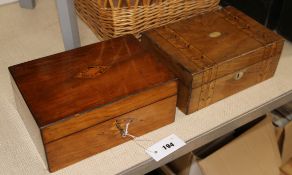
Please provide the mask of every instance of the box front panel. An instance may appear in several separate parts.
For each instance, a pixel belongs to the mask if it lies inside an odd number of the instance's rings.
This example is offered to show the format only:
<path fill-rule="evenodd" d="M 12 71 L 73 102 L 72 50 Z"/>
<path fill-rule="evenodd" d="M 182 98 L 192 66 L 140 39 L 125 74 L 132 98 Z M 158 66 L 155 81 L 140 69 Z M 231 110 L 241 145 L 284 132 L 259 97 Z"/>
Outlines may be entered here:
<path fill-rule="evenodd" d="M 135 109 L 137 109 L 159 101 L 164 98 L 177 94 L 177 81 L 172 81 L 167 83 L 162 86 L 157 86 L 146 90 L 139 93 L 128 96 L 122 99 L 109 104 L 99 108 L 84 112 L 76 114 L 75 116 L 61 122 L 57 122 L 52 125 L 42 128 L 41 129 L 43 141 L 46 144 L 53 141 L 82 130 L 116 117 L 129 112 Z"/>
<path fill-rule="evenodd" d="M 129 126 L 129 133 L 136 136 L 140 136 L 146 133 L 159 128 L 165 125 L 172 123 L 174 120 L 176 105 L 176 95 L 160 101 L 141 108 L 118 117 L 104 122 L 71 135 L 49 143 L 45 145 L 48 161 L 50 171 L 55 171 L 62 168 L 86 158 L 95 154 L 111 148 L 125 142 L 130 140 L 130 137 L 123 138 L 121 135 L 119 130 L 116 125 L 116 121 L 120 123 L 123 128 L 128 120 L 132 121 Z"/>
<path fill-rule="evenodd" d="M 274 57 L 270 58 L 233 73 L 205 84 L 200 87 L 192 89 L 192 92 L 189 104 L 189 108 L 188 113 L 191 113 L 214 103 L 229 96 L 241 91 L 249 87 L 265 80 L 272 77 L 277 67 L 277 63 L 279 60 L 279 55 Z"/>
<path fill-rule="evenodd" d="M 230 74 L 219 79 L 215 80 L 215 87 L 213 90 L 214 92 L 212 97 L 210 97 L 211 99 L 210 103 L 213 103 L 242 90 L 255 84 L 261 81 L 262 79 L 262 75 L 261 75 L 264 70 L 264 62 L 260 62 L 260 63 L 255 64 L 239 71 L 235 73 Z M 209 103 L 205 104 L 208 105 L 208 104 Z"/>

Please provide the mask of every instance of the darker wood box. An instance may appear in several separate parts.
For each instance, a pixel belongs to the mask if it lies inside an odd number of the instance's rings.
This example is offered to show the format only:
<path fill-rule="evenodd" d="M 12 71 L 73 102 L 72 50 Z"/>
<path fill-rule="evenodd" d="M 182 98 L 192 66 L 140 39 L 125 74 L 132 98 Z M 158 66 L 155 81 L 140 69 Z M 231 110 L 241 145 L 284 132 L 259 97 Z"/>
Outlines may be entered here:
<path fill-rule="evenodd" d="M 131 122 L 129 126 L 129 131 L 131 135 L 139 136 L 173 122 L 176 108 L 177 81 L 173 74 L 162 64 L 147 52 L 141 48 L 139 43 L 133 36 L 126 36 L 69 51 L 9 67 L 12 78 L 12 82 L 16 97 L 17 106 L 25 124 L 41 155 L 46 156 L 49 169 L 52 172 L 129 140 L 130 138 L 121 136 L 121 129 L 124 129 L 127 122 Z"/>
<path fill-rule="evenodd" d="M 272 77 L 276 69 L 282 49 L 284 40 L 276 34 L 234 8 L 228 7 L 223 9 L 215 11 L 183 21 L 165 26 L 143 33 L 142 38 L 142 43 L 166 63 L 180 79 L 178 91 L 178 106 L 184 113 L 189 114 L 200 109 L 258 83 Z"/>

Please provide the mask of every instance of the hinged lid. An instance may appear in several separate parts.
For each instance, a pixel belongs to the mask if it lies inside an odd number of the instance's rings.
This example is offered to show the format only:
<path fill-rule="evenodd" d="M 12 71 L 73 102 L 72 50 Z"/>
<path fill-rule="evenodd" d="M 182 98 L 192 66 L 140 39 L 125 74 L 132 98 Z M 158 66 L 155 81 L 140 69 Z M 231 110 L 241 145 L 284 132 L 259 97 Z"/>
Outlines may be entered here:
<path fill-rule="evenodd" d="M 276 55 L 280 53 L 282 47 L 276 47 L 283 43 L 283 38 L 270 31 L 242 13 L 231 7 L 226 8 L 208 13 L 183 21 L 158 28 L 144 33 L 142 39 L 149 41 L 150 45 L 155 45 L 157 51 L 172 61 L 171 65 L 175 71 L 187 86 L 197 87 L 203 84 L 258 62 Z"/>
<path fill-rule="evenodd" d="M 42 128 L 57 122 L 59 123 L 72 118 L 77 117 L 96 108 L 102 108 L 119 100 L 119 102 L 114 109 L 108 108 L 102 112 L 92 113 L 90 120 L 94 120 L 100 122 L 118 115 L 120 104 L 124 104 L 122 112 L 126 112 L 153 102 L 154 97 L 150 98 L 149 94 L 142 99 L 132 97 L 149 89 L 163 85 L 175 79 L 173 75 L 161 64 L 155 60 L 152 56 L 141 48 L 139 43 L 133 36 L 126 36 L 107 41 L 94 44 L 58 54 L 16 65 L 9 68 L 10 72 L 36 121 L 38 125 Z M 156 99 L 162 99 L 177 93 L 173 91 L 167 91 L 167 93 L 156 94 Z M 121 100 L 127 98 L 126 102 Z M 95 114 L 100 114 L 98 118 Z M 76 121 L 72 123 L 78 125 Z"/>

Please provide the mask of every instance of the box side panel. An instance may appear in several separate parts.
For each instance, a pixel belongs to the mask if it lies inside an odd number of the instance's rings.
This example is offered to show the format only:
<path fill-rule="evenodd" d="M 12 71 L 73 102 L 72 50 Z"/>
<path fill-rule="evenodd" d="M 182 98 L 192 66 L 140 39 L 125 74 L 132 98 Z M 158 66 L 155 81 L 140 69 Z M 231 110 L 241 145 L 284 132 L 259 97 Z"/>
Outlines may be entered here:
<path fill-rule="evenodd" d="M 11 82 L 14 93 L 16 105 L 18 112 L 34 144 L 42 160 L 45 167 L 47 167 L 46 155 L 45 152 L 41 134 L 40 130 L 32 115 L 25 102 L 20 92 L 17 87 L 13 78 L 11 76 L 10 78 Z"/>
<path fill-rule="evenodd" d="M 171 81 L 166 83 L 165 83 L 133 95 L 124 98 L 118 101 L 114 102 L 102 107 L 83 113 L 77 114 L 73 117 L 69 118 L 69 119 L 54 123 L 43 128 L 41 128 L 44 143 L 48 143 L 63 137 L 79 131 L 90 127 L 102 122 L 124 114 L 134 110 L 148 105 L 154 103 L 163 99 L 177 94 L 177 81 Z"/>
<path fill-rule="evenodd" d="M 280 40 L 276 42 L 276 46 L 273 53 L 275 54 L 271 54 L 268 56 L 271 56 L 271 60 L 269 62 L 268 66 L 266 68 L 266 72 L 264 76 L 264 79 L 267 79 L 271 77 L 275 74 L 278 64 L 279 60 L 281 56 L 282 50 L 283 50 L 284 40 Z"/>
<path fill-rule="evenodd" d="M 147 106 L 128 113 L 121 116 L 104 122 L 97 125 L 60 139 L 49 143 L 45 145 L 47 154 L 49 167 L 50 171 L 55 171 L 62 168 L 86 158 L 95 154 L 111 148 L 125 142 L 130 140 L 130 137 L 123 138 L 120 133 L 116 125 L 116 121 L 120 122 L 123 129 L 128 120 L 133 120 L 129 126 L 129 131 L 131 135 L 139 136 L 168 124 L 172 123 L 174 120 L 176 105 L 176 96 L 173 96 Z"/>
<path fill-rule="evenodd" d="M 190 100 L 192 92 L 192 89 L 191 88 L 187 88 L 183 83 L 179 81 L 178 88 L 178 94 L 177 105 L 180 110 L 186 114 L 187 114 L 189 110 L 191 103 L 190 105 Z"/>
<path fill-rule="evenodd" d="M 189 109 L 187 114 L 191 114 L 191 113 L 196 111 L 202 108 L 207 106 L 207 105 L 211 104 L 213 93 L 214 95 L 214 90 L 216 82 L 216 80 L 205 84 L 204 84 L 200 87 L 199 87 L 192 89 L 192 92 L 190 100 L 190 104 Z"/>

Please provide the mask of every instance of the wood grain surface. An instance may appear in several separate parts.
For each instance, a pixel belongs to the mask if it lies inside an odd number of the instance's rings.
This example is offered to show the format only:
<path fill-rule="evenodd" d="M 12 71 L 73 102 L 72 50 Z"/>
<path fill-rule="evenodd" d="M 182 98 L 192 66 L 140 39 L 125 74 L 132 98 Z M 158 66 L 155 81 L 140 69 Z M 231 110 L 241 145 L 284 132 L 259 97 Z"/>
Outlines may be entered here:
<path fill-rule="evenodd" d="M 207 83 L 200 87 L 192 89 L 190 102 L 189 107 L 187 112 L 190 113 L 194 112 L 216 102 L 227 97 L 247 88 L 258 83 L 270 78 L 274 74 L 268 72 L 275 72 L 275 67 L 272 62 L 272 61 L 276 59 L 270 58 L 260 62 L 253 65 L 249 66 L 234 73 L 229 74 L 226 76 L 217 79 L 209 83 Z M 237 80 L 236 77 L 240 73 L 242 73 L 242 77 Z"/>
<path fill-rule="evenodd" d="M 49 125 L 46 127 L 41 128 L 42 135 L 44 143 L 48 143 L 55 140 L 71 134 L 94 125 L 121 115 L 131 111 L 151 104 L 160 100 L 177 94 L 177 81 L 172 81 L 167 83 L 163 86 L 159 86 L 146 90 L 134 95 L 129 96 L 104 106 L 100 108 L 94 109 L 94 110 L 81 113 L 80 114 L 66 120 Z"/>
<path fill-rule="evenodd" d="M 188 114 L 228 96 L 240 91 L 256 83 L 250 82 L 261 82 L 254 80 L 257 73 L 261 74 L 262 79 L 266 79 L 274 74 L 283 46 L 284 41 L 282 37 L 264 27 L 233 7 L 226 7 L 226 8 L 208 13 L 182 21 L 155 29 L 143 33 L 142 42 L 145 47 L 156 53 L 161 60 L 179 77 L 181 85 L 179 85 L 178 94 L 178 105 L 181 110 Z M 251 73 L 247 73 L 241 81 L 229 81 L 230 77 L 240 70 L 244 70 L 257 63 L 266 67 L 254 72 L 252 76 L 247 76 Z"/>
<path fill-rule="evenodd" d="M 16 85 L 14 90 L 19 90 L 25 102 L 37 124 L 46 153 L 49 169 L 52 172 L 129 140 L 128 138 L 122 138 L 119 131 L 114 124 L 116 120 L 122 120 L 121 124 L 123 128 L 127 119 L 131 119 L 131 134 L 139 136 L 173 122 L 176 108 L 177 80 L 173 73 L 148 51 L 143 49 L 137 39 L 132 36 L 125 36 L 50 56 L 9 67 L 9 70 Z"/>
<path fill-rule="evenodd" d="M 77 162 L 90 156 L 130 140 L 130 137 L 123 138 L 115 125 L 116 120 L 120 121 L 123 128 L 128 119 L 132 119 L 132 123 L 129 126 L 129 130 L 130 134 L 137 136 L 143 135 L 143 134 L 171 123 L 174 121 L 175 110 L 176 100 L 176 96 L 173 96 L 157 102 L 125 114 L 121 116 L 104 122 L 92 127 L 88 128 L 77 133 L 49 143 L 45 145 L 49 167 L 52 172 L 76 162 Z"/>
<path fill-rule="evenodd" d="M 70 51 L 35 60 L 11 67 L 9 69 L 17 85 L 39 126 L 42 127 L 69 117 L 73 117 L 83 111 L 91 110 L 95 108 L 117 100 L 164 82 L 174 79 L 173 75 L 161 64 L 158 64 L 157 61 L 141 48 L 137 40 L 133 37 L 127 36 L 87 46 Z"/>

